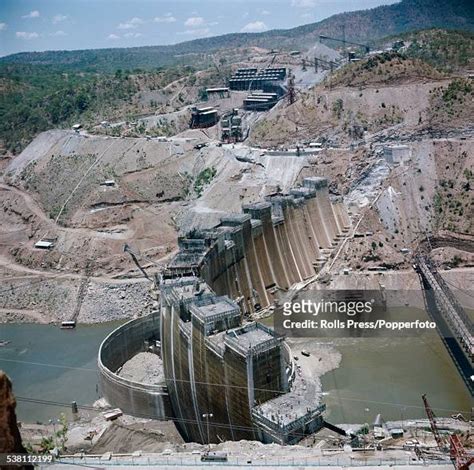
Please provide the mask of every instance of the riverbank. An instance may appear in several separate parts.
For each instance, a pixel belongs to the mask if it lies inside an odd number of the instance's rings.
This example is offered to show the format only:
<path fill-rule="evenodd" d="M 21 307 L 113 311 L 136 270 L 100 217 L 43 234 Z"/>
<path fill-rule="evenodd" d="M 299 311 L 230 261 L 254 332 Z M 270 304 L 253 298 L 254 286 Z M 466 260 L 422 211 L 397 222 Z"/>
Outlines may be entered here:
<path fill-rule="evenodd" d="M 74 317 L 75 312 L 79 312 L 76 319 L 78 323 L 87 324 L 103 323 L 120 320 L 129 319 L 145 315 L 157 308 L 157 303 L 151 289 L 151 283 L 145 279 L 116 280 L 90 279 L 86 281 L 85 288 L 81 295 L 80 288 L 80 279 L 58 278 L 35 279 L 24 277 L 17 277 L 2 281 L 2 298 L 0 302 L 0 323 L 25 323 L 56 324 Z M 24 295 L 26 289 L 29 295 Z"/>
<path fill-rule="evenodd" d="M 0 305 L 0 323 L 28 323 L 53 324 L 70 319 L 80 302 L 79 314 L 77 319 L 78 323 L 90 324 L 129 319 L 145 315 L 157 308 L 158 304 L 151 290 L 151 284 L 147 279 L 113 280 L 106 281 L 92 278 L 88 280 L 82 302 L 79 296 L 79 283 L 77 279 L 61 278 L 33 279 L 21 276 L 4 280 Z M 382 284 L 386 290 L 421 290 L 417 274 L 412 270 L 405 271 L 363 271 L 351 272 L 346 275 L 342 273 L 333 273 L 328 283 L 310 283 L 305 289 L 321 288 L 328 289 L 379 289 Z M 474 268 L 455 268 L 441 273 L 465 308 L 474 309 L 474 296 L 471 289 L 474 284 Z M 24 295 L 28 288 L 28 296 Z"/>

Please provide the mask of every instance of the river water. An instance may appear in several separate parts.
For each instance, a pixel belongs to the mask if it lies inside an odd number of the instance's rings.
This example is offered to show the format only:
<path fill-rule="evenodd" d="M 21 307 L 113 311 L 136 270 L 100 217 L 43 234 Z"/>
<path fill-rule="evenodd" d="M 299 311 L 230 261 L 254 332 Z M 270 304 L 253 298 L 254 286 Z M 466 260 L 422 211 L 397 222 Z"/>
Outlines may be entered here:
<path fill-rule="evenodd" d="M 61 330 L 58 326 L 34 324 L 0 324 L 0 340 L 11 341 L 8 345 L 0 348 L 0 368 L 6 372 L 12 381 L 14 394 L 17 398 L 17 419 L 27 422 L 45 422 L 58 417 L 61 412 L 69 414 L 70 406 L 57 406 L 25 402 L 22 398 L 42 400 L 70 404 L 73 400 L 80 404 L 90 405 L 99 397 L 96 388 L 98 383 L 97 364 L 97 354 L 99 346 L 108 333 L 120 325 L 120 321 L 93 325 L 80 325 L 72 330 Z"/>
<path fill-rule="evenodd" d="M 326 418 L 333 423 L 354 423 L 373 422 L 378 412 L 386 419 L 425 418 L 420 395 L 426 393 L 437 415 L 448 416 L 461 410 L 467 417 L 473 402 L 437 333 L 417 338 L 334 338 L 326 340 L 342 353 L 342 361 L 340 367 L 322 376 L 322 384 L 327 411 Z M 90 406 L 99 396 L 96 388 L 98 381 L 96 364 L 98 347 L 107 334 L 121 323 L 113 322 L 96 325 L 80 325 L 74 330 L 61 330 L 56 326 L 32 324 L 16 324 L 0 325 L 0 340 L 7 340 L 12 343 L 0 348 L 0 367 L 12 378 L 14 394 L 18 397 L 38 399 L 68 404 L 72 401 Z M 19 419 L 28 422 L 46 422 L 50 419 L 57 418 L 62 411 L 69 412 L 70 406 L 65 407 L 31 403 L 18 399 L 17 414 Z M 318 342 L 325 341 L 319 337 Z"/>

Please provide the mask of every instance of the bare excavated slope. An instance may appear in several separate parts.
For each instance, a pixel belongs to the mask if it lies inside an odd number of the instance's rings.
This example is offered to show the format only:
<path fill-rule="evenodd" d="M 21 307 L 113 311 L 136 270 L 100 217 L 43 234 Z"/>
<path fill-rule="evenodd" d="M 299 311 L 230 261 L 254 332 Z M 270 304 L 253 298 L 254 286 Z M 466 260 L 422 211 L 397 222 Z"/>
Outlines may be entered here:
<path fill-rule="evenodd" d="M 266 194 L 292 187 L 307 163 L 304 158 L 260 156 L 260 151 L 241 145 L 220 145 L 210 140 L 200 131 L 189 132 L 189 137 L 177 137 L 164 141 L 142 138 L 115 138 L 63 131 L 51 131 L 40 134 L 9 166 L 0 185 L 0 205 L 2 212 L 2 224 L 0 230 L 0 275 L 5 289 L 0 306 L 0 317 L 5 321 L 47 321 L 70 318 L 80 306 L 79 321 L 102 321 L 141 314 L 152 308 L 152 299 L 148 294 L 148 285 L 127 253 L 122 252 L 125 243 L 147 256 L 141 263 L 147 270 L 155 271 L 159 268 L 149 261 L 164 266 L 177 247 L 177 236 L 196 227 L 208 227 L 218 223 L 222 214 L 241 211 L 242 204 L 261 200 Z M 52 238 L 55 244 L 52 250 L 38 250 L 33 244 L 43 238 Z M 104 180 L 114 180 L 114 186 L 103 186 Z M 204 148 L 194 148 L 197 142 L 207 143 Z"/>

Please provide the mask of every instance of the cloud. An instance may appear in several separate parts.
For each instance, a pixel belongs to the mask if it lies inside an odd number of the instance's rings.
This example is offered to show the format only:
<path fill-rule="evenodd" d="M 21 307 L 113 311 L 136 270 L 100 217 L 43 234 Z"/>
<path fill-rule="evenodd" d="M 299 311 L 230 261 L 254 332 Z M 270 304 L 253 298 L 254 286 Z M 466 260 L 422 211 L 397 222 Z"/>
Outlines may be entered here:
<path fill-rule="evenodd" d="M 186 35 L 199 36 L 205 36 L 210 34 L 210 29 L 208 28 L 199 28 L 201 29 L 197 29 L 187 30 L 181 33 L 182 34 Z"/>
<path fill-rule="evenodd" d="M 176 22 L 176 18 L 171 14 L 173 13 L 167 13 L 162 17 L 156 17 L 154 18 L 154 22 L 161 23 L 172 23 Z"/>
<path fill-rule="evenodd" d="M 57 14 L 52 19 L 52 23 L 55 24 L 59 23 L 66 20 L 68 17 L 67 15 Z"/>
<path fill-rule="evenodd" d="M 22 18 L 36 18 L 40 16 L 40 14 L 38 10 L 34 10 L 32 11 L 31 11 L 27 14 L 22 16 Z"/>
<path fill-rule="evenodd" d="M 35 39 L 39 37 L 39 34 L 35 32 L 30 32 L 18 31 L 20 32 L 16 32 L 16 37 L 19 38 L 27 40 L 30 40 Z"/>
<path fill-rule="evenodd" d="M 116 40 L 120 39 L 120 36 L 119 36 L 115 34 L 109 34 L 109 37 L 108 35 L 107 39 L 112 40 Z"/>
<path fill-rule="evenodd" d="M 316 5 L 316 0 L 292 0 L 291 2 L 291 6 L 299 8 L 314 8 Z"/>
<path fill-rule="evenodd" d="M 135 17 L 125 22 L 118 25 L 118 29 L 122 29 L 124 30 L 137 28 L 138 26 L 144 23 L 144 22 L 141 18 Z"/>
<path fill-rule="evenodd" d="M 125 36 L 123 37 L 128 38 L 138 38 L 143 36 L 143 34 L 136 32 L 129 32 L 123 35 Z"/>
<path fill-rule="evenodd" d="M 7 28 L 7 24 L 3 22 L 0 22 L 0 31 L 5 30 Z"/>
<path fill-rule="evenodd" d="M 57 37 L 67 36 L 67 33 L 61 30 L 57 30 L 59 31 L 56 31 L 50 34 L 50 36 Z"/>
<path fill-rule="evenodd" d="M 271 14 L 270 13 L 268 10 L 262 9 L 258 12 L 263 16 L 267 16 Z"/>
<path fill-rule="evenodd" d="M 204 19 L 201 17 L 190 17 L 185 21 L 184 25 L 192 28 L 204 25 Z"/>
<path fill-rule="evenodd" d="M 268 29 L 265 23 L 261 21 L 254 21 L 256 22 L 251 22 L 244 26 L 241 30 L 241 32 L 259 32 L 264 31 Z"/>

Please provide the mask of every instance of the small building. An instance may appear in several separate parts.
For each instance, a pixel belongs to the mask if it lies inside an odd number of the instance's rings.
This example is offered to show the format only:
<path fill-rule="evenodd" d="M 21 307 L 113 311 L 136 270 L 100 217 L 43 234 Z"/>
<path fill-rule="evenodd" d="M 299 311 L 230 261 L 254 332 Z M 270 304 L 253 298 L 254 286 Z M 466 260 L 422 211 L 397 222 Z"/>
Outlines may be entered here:
<path fill-rule="evenodd" d="M 115 180 L 113 180 L 109 179 L 111 180 L 106 180 L 99 184 L 102 186 L 113 187 L 116 185 Z"/>
<path fill-rule="evenodd" d="M 213 107 L 209 107 L 201 108 L 193 107 L 192 112 L 190 126 L 192 128 L 205 128 L 214 126 L 218 121 L 218 114 L 217 110 Z"/>
<path fill-rule="evenodd" d="M 54 241 L 49 239 L 42 239 L 35 243 L 35 248 L 47 250 L 52 249 L 54 246 Z"/>
<path fill-rule="evenodd" d="M 253 92 L 244 99 L 244 110 L 261 111 L 265 111 L 271 109 L 278 101 L 278 97 L 277 93 Z"/>
<path fill-rule="evenodd" d="M 383 151 L 385 160 L 390 164 L 400 164 L 402 165 L 407 162 L 411 159 L 411 147 L 404 145 L 400 145 L 396 146 L 389 146 L 385 147 Z"/>
<path fill-rule="evenodd" d="M 224 142 L 238 142 L 242 140 L 243 135 L 242 122 L 242 117 L 238 114 L 238 110 L 234 109 L 231 113 L 224 115 L 221 121 L 221 140 Z"/>
<path fill-rule="evenodd" d="M 216 97 L 219 98 L 229 98 L 230 96 L 230 92 L 228 87 L 216 87 L 214 88 L 207 88 L 206 91 L 207 97 L 210 98 Z"/>
<path fill-rule="evenodd" d="M 391 428 L 390 431 L 389 431 L 392 438 L 400 438 L 404 436 L 404 430 L 401 428 Z"/>
<path fill-rule="evenodd" d="M 262 90 L 266 85 L 281 83 L 286 77 L 287 72 L 286 68 L 269 68 L 258 70 L 255 68 L 250 68 L 248 69 L 238 69 L 234 75 L 229 79 L 229 88 L 232 90 Z"/>

